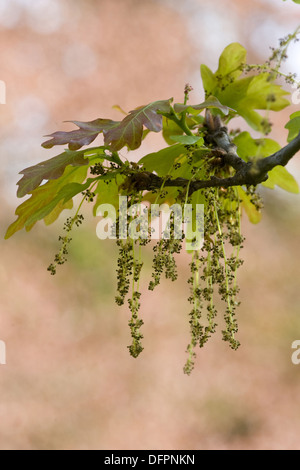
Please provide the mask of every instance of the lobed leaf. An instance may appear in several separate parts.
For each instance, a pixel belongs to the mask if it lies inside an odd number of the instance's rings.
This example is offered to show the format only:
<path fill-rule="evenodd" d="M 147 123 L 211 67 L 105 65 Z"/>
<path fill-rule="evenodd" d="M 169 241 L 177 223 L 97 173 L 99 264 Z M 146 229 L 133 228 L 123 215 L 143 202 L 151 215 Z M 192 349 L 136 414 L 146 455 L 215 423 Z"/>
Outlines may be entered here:
<path fill-rule="evenodd" d="M 288 141 L 289 142 L 290 142 L 295 138 L 297 137 L 300 131 L 300 111 L 293 113 L 290 117 L 290 121 L 286 124 L 285 128 L 289 130 Z"/>
<path fill-rule="evenodd" d="M 50 225 L 56 221 L 63 210 L 68 209 L 70 209 L 69 210 L 73 208 L 73 200 L 69 200 L 68 202 L 64 203 L 64 201 L 62 199 L 53 210 L 48 215 L 44 217 L 44 222 L 46 226 Z"/>
<path fill-rule="evenodd" d="M 250 198 L 243 189 L 243 188 L 239 186 L 238 189 L 239 196 L 242 201 L 242 207 L 245 211 L 251 223 L 256 224 L 260 222 L 261 220 L 262 215 L 260 211 L 259 212 L 253 203 L 252 203 Z"/>
<path fill-rule="evenodd" d="M 186 156 L 187 150 L 183 144 L 175 144 L 175 145 L 168 147 L 157 152 L 151 153 L 143 157 L 139 162 L 139 164 L 143 164 L 146 170 L 151 172 L 155 171 L 158 176 L 164 177 L 170 174 L 172 170 L 175 163 L 179 161 L 181 157 Z"/>
<path fill-rule="evenodd" d="M 229 85 L 223 90 L 216 90 L 216 96 L 223 104 L 235 109 L 239 115 L 243 117 L 252 128 L 258 131 L 263 131 L 263 118 L 254 110 L 264 110 L 279 111 L 290 105 L 290 102 L 283 97 L 290 93 L 280 88 L 282 87 L 269 81 L 269 73 L 263 73 L 258 76 L 243 78 Z"/>
<path fill-rule="evenodd" d="M 246 62 L 247 50 L 238 43 L 232 43 L 225 48 L 220 57 L 218 70 L 214 73 L 205 65 L 201 65 L 200 70 L 206 96 L 212 95 L 216 89 L 223 89 L 231 83 L 236 81 L 241 74 L 242 74 L 243 66 Z"/>
<path fill-rule="evenodd" d="M 102 204 L 110 204 L 118 210 L 119 206 L 119 200 L 120 190 L 119 188 L 126 178 L 124 175 L 114 174 L 116 175 L 111 176 L 109 180 L 105 181 L 104 179 L 99 180 L 97 187 L 93 191 L 97 197 L 96 202 L 93 208 L 93 213 L 96 217 L 98 207 Z"/>
<path fill-rule="evenodd" d="M 218 81 L 214 74 L 206 65 L 202 64 L 200 67 L 200 71 L 204 89 L 205 91 L 205 96 L 209 96 L 213 94 L 213 92 L 216 88 L 218 83 Z"/>
<path fill-rule="evenodd" d="M 243 65 L 246 59 L 246 51 L 239 43 L 233 43 L 224 50 L 220 57 L 218 70 L 214 74 L 207 66 L 201 65 L 201 75 L 206 95 L 214 95 L 222 105 L 235 110 L 254 129 L 261 132 L 265 132 L 265 124 L 261 115 L 255 110 L 265 110 L 280 111 L 291 103 L 283 97 L 290 94 L 280 86 L 273 83 L 269 73 L 262 73 L 258 75 L 250 77 L 238 78 L 242 73 Z"/>
<path fill-rule="evenodd" d="M 130 111 L 128 115 L 118 124 L 106 132 L 104 138 L 105 144 L 110 145 L 111 149 L 115 151 L 119 150 L 125 146 L 132 150 L 136 149 L 141 145 L 143 134 L 143 126 L 145 126 L 149 131 L 158 132 L 162 130 L 162 117 L 161 112 L 166 113 L 170 112 L 172 99 L 167 100 L 157 101 L 144 106 L 139 107 L 134 110 Z"/>
<path fill-rule="evenodd" d="M 64 145 L 68 144 L 70 150 L 78 150 L 83 146 L 88 145 L 93 142 L 100 133 L 105 132 L 119 124 L 119 121 L 113 121 L 109 119 L 102 119 L 100 118 L 89 122 L 73 121 L 66 121 L 71 122 L 78 126 L 80 130 L 77 130 L 66 132 L 59 131 L 49 135 L 46 137 L 53 137 L 47 141 L 42 144 L 43 147 L 49 149 L 56 145 Z"/>
<path fill-rule="evenodd" d="M 279 151 L 281 147 L 276 141 L 267 138 L 261 139 L 253 139 L 248 132 L 243 132 L 233 140 L 236 146 L 237 145 L 237 154 L 246 161 L 252 160 L 256 158 L 265 158 Z M 285 167 L 277 166 L 271 170 L 268 174 L 269 177 L 267 181 L 263 182 L 262 185 L 270 189 L 274 189 L 276 185 L 289 192 L 294 193 L 299 193 L 299 187 L 297 182 L 293 176 L 288 171 Z"/>
<path fill-rule="evenodd" d="M 267 157 L 276 152 L 280 150 L 280 145 L 275 141 L 269 138 L 255 139 L 252 138 L 249 132 L 243 132 L 234 139 L 234 143 L 237 147 L 237 152 L 240 157 L 247 162 L 256 158 L 263 158 Z"/>
<path fill-rule="evenodd" d="M 268 174 L 269 177 L 267 181 L 263 182 L 262 185 L 270 189 L 274 189 L 275 185 L 279 186 L 284 190 L 291 193 L 298 194 L 299 192 L 299 186 L 297 182 L 294 177 L 290 174 L 286 168 L 281 166 L 277 166 L 271 170 Z"/>
<path fill-rule="evenodd" d="M 86 178 L 87 172 L 87 167 L 76 167 L 68 166 L 65 170 L 63 175 L 58 179 L 52 180 L 37 188 L 31 192 L 31 197 L 17 207 L 16 211 L 17 219 L 7 230 L 5 237 L 7 239 L 19 230 L 25 227 L 27 231 L 31 229 L 37 221 L 47 217 L 46 221 L 48 224 L 51 219 L 49 216 L 54 209 L 55 215 L 54 220 L 58 217 L 60 208 L 62 211 L 68 202 L 77 194 L 84 189 L 86 185 L 79 184 Z M 71 207 L 69 203 L 67 207 Z"/>
<path fill-rule="evenodd" d="M 247 51 L 242 45 L 236 42 L 229 45 L 225 48 L 220 57 L 218 70 L 216 71 L 215 76 L 223 79 L 226 78 L 231 80 L 236 79 L 242 74 L 242 67 L 246 62 Z"/>
<path fill-rule="evenodd" d="M 16 195 L 20 198 L 30 193 L 40 185 L 43 180 L 54 180 L 60 178 L 63 174 L 67 166 L 79 167 L 80 166 L 86 166 L 95 160 L 101 160 L 110 158 L 105 153 L 105 147 L 97 147 L 77 152 L 75 151 L 66 150 L 61 154 L 48 160 L 23 170 L 19 173 L 24 175 L 21 180 L 17 183 L 19 187 Z"/>

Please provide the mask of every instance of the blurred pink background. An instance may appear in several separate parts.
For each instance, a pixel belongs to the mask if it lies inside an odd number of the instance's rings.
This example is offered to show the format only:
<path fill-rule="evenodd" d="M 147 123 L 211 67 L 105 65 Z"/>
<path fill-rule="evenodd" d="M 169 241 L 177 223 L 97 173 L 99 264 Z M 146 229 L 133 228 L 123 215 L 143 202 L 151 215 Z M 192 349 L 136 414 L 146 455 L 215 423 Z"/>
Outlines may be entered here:
<path fill-rule="evenodd" d="M 114 305 L 116 249 L 110 242 L 100 242 L 96 236 L 96 222 L 86 207 L 86 223 L 74 234 L 68 262 L 53 279 L 46 270 L 55 253 L 66 212 L 51 228 L 39 223 L 30 234 L 20 232 L 8 241 L 1 240 L 0 295 L 0 337 L 7 345 L 7 365 L 0 365 L 0 449 L 159 449 L 300 449 L 300 366 L 291 364 L 292 342 L 300 338 L 299 239 L 300 235 L 299 196 L 277 191 L 264 190 L 265 206 L 262 223 L 253 227 L 244 219 L 245 247 L 243 251 L 245 262 L 240 272 L 241 300 L 239 315 L 241 349 L 233 353 L 222 341 L 220 331 L 199 354 L 192 377 L 183 376 L 185 350 L 189 340 L 187 269 L 189 258 L 185 255 L 179 257 L 180 279 L 175 285 L 165 282 L 153 293 L 148 292 L 147 285 L 151 275 L 151 250 L 146 250 L 142 303 L 143 329 L 145 350 L 137 361 L 129 356 L 128 310 Z M 269 56 L 269 46 L 277 46 L 277 39 L 293 31 L 299 19 L 300 7 L 290 1 L 272 0 L 235 1 L 181 0 L 0 0 L 0 77 L 7 85 L 7 105 L 0 105 L 0 176 L 2 204 L 0 218 L 3 236 L 19 201 L 15 196 L 19 170 L 56 154 L 58 150 L 42 150 L 43 135 L 73 127 L 64 120 L 90 120 L 100 117 L 121 118 L 112 106 L 116 104 L 127 110 L 154 100 L 173 97 L 181 102 L 185 83 L 193 85 L 192 102 L 200 102 L 203 98 L 199 72 L 199 63 L 205 63 L 215 70 L 222 48 L 237 40 L 249 50 L 249 62 L 262 62 Z M 271 117 L 274 125 L 273 136 L 284 146 L 288 134 L 284 127 L 290 114 L 300 107 L 293 106 Z M 299 46 L 292 46 L 285 68 L 291 72 L 300 73 Z M 159 147 L 160 137 L 153 134 L 136 153 L 135 159 Z M 299 154 L 288 166 L 300 183 Z"/>

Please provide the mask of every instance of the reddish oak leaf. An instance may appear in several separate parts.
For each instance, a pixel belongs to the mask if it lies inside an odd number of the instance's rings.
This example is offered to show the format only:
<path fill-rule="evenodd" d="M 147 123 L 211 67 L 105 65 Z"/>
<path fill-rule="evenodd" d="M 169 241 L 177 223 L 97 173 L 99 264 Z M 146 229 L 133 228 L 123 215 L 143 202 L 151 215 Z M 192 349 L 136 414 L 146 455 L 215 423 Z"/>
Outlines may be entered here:
<path fill-rule="evenodd" d="M 18 189 L 17 196 L 21 198 L 35 189 L 41 184 L 43 180 L 54 180 L 60 178 L 63 174 L 66 167 L 70 165 L 74 167 L 85 166 L 89 164 L 93 159 L 101 157 L 109 158 L 105 155 L 103 146 L 79 151 L 73 151 L 67 150 L 61 154 L 38 164 L 25 169 L 19 173 L 24 175 L 21 180 L 17 183 L 19 187 Z"/>
<path fill-rule="evenodd" d="M 119 150 L 126 145 L 132 150 L 137 149 L 141 144 L 143 133 L 143 126 L 145 126 L 149 131 L 158 132 L 162 130 L 162 115 L 158 113 L 166 113 L 170 112 L 170 104 L 173 99 L 157 101 L 144 106 L 139 107 L 129 112 L 129 114 L 118 124 L 104 131 L 104 138 L 105 144 L 109 145 L 113 151 Z"/>
<path fill-rule="evenodd" d="M 45 148 L 51 148 L 56 145 L 63 145 L 68 144 L 70 150 L 78 150 L 83 146 L 88 145 L 95 140 L 98 135 L 102 132 L 104 132 L 118 125 L 120 122 L 107 119 L 102 119 L 100 118 L 93 121 L 88 122 L 72 121 L 66 121 L 74 123 L 80 128 L 77 130 L 67 132 L 59 131 L 49 135 L 46 137 L 52 137 L 51 139 L 46 141 L 41 145 Z"/>

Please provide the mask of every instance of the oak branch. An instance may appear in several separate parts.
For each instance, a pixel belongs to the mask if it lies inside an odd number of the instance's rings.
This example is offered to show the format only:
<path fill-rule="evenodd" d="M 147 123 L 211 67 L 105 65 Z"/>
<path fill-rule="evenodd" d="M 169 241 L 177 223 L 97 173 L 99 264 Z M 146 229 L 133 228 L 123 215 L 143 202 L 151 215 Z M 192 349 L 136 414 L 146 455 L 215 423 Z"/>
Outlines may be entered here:
<path fill-rule="evenodd" d="M 205 188 L 216 187 L 247 186 L 255 186 L 267 180 L 268 178 L 268 172 L 277 166 L 286 166 L 290 160 L 300 149 L 300 134 L 287 145 L 277 152 L 268 157 L 247 162 L 243 160 L 238 156 L 236 147 L 232 142 L 227 128 L 223 126 L 219 118 L 207 114 L 206 119 L 206 126 L 208 131 L 207 138 L 208 142 L 212 145 L 212 150 L 219 150 L 219 154 L 223 164 L 229 165 L 236 171 L 233 176 L 225 178 L 219 178 L 214 176 L 207 180 L 193 180 L 189 183 L 189 179 L 179 178 L 174 179 L 170 178 L 166 180 L 150 172 L 143 172 L 130 178 L 133 185 L 139 190 L 153 190 L 161 188 L 163 182 L 165 187 L 186 187 L 190 184 L 190 188 L 189 193 L 191 194 L 198 190 Z"/>

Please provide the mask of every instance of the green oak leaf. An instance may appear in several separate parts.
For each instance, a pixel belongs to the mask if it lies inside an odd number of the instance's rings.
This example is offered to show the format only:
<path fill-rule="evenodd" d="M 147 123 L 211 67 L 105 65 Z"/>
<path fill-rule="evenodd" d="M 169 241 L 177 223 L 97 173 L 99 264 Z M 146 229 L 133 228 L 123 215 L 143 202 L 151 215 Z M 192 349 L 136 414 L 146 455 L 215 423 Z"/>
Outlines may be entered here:
<path fill-rule="evenodd" d="M 163 192 L 157 190 L 157 192 L 147 192 L 143 197 L 143 201 L 147 201 L 151 204 L 155 204 L 155 203 L 160 205 L 163 204 L 168 204 L 170 207 L 176 200 L 177 195 L 178 197 L 178 188 L 174 187 L 166 187 Z"/>
<path fill-rule="evenodd" d="M 239 43 L 233 43 L 224 50 L 220 57 L 218 70 L 214 73 L 205 65 L 201 65 L 201 75 L 206 96 L 214 95 L 222 105 L 235 110 L 239 115 L 243 117 L 250 126 L 257 131 L 265 132 L 265 123 L 263 117 L 255 110 L 263 110 L 280 111 L 291 103 L 283 97 L 290 94 L 280 86 L 273 83 L 269 73 L 262 73 L 258 75 L 250 77 L 238 78 L 242 73 L 242 67 L 246 60 L 246 51 Z"/>
<path fill-rule="evenodd" d="M 172 169 L 170 175 L 173 179 L 178 178 L 183 178 L 189 180 L 193 177 L 193 170 L 192 166 L 197 168 L 197 172 L 196 177 L 198 179 L 205 179 L 205 175 L 204 173 L 203 166 L 204 160 L 197 158 L 193 154 L 193 165 L 191 165 L 187 158 L 187 155 L 182 155 L 175 161 L 181 164 L 178 168 Z M 201 155 L 205 155 L 204 151 Z"/>
<path fill-rule="evenodd" d="M 284 190 L 291 193 L 298 194 L 299 192 L 299 186 L 297 182 L 294 177 L 290 174 L 286 168 L 281 166 L 277 166 L 271 170 L 268 174 L 269 177 L 267 181 L 263 182 L 262 185 L 270 189 L 274 189 L 275 185 L 279 186 Z"/>
<path fill-rule="evenodd" d="M 183 135 L 184 131 L 172 120 L 167 118 L 168 117 L 163 116 L 162 123 L 163 127 L 162 130 L 162 134 L 164 139 L 168 145 L 173 145 L 174 143 L 175 142 L 170 139 L 170 136 L 179 135 Z"/>
<path fill-rule="evenodd" d="M 234 140 L 235 145 L 237 145 L 237 152 L 240 157 L 247 162 L 259 158 L 265 158 L 279 151 L 281 147 L 276 141 L 267 138 L 261 139 L 253 139 L 248 132 L 244 132 L 238 135 Z M 285 167 L 277 166 L 271 170 L 268 174 L 269 177 L 267 181 L 263 182 L 262 185 L 270 189 L 274 189 L 275 185 L 276 185 L 287 191 L 295 194 L 299 193 L 299 187 L 297 182 L 293 176 L 288 171 Z"/>
<path fill-rule="evenodd" d="M 179 143 L 186 145 L 192 145 L 197 143 L 199 146 L 204 144 L 204 139 L 200 136 L 179 135 L 174 135 L 170 136 L 170 138 L 171 141 Z"/>
<path fill-rule="evenodd" d="M 230 83 L 237 80 L 242 73 L 242 67 L 246 62 L 247 50 L 238 43 L 232 43 L 224 49 L 220 57 L 218 70 L 214 73 L 205 65 L 201 65 L 200 70 L 206 96 L 213 95 L 216 88 L 222 89 Z"/>
<path fill-rule="evenodd" d="M 52 219 L 48 217 L 54 209 L 56 211 L 54 220 L 59 216 L 59 209 L 70 208 L 70 203 L 66 205 L 76 194 L 80 193 L 83 189 L 87 189 L 88 186 L 80 184 L 86 178 L 88 166 L 76 167 L 68 166 L 65 170 L 63 175 L 58 179 L 48 181 L 47 183 L 35 189 L 31 193 L 31 197 L 17 207 L 16 211 L 17 219 L 7 230 L 5 237 L 7 239 L 19 230 L 25 227 L 28 232 L 37 221 L 46 217 L 46 224 Z"/>
<path fill-rule="evenodd" d="M 280 145 L 275 141 L 269 138 L 253 139 L 249 132 L 242 132 L 235 138 L 233 142 L 237 147 L 237 152 L 240 157 L 247 162 L 254 159 L 267 157 L 280 150 Z"/>
<path fill-rule="evenodd" d="M 75 182 L 67 184 L 59 190 L 55 198 L 43 207 L 42 207 L 29 217 L 25 225 L 25 226 L 29 226 L 34 223 L 47 217 L 49 222 L 49 215 L 57 208 L 58 204 L 62 202 L 64 204 L 73 199 L 76 195 L 89 188 L 89 187 L 95 179 L 88 179 L 86 183 L 82 184 Z"/>
<path fill-rule="evenodd" d="M 239 115 L 243 117 L 248 124 L 254 129 L 258 131 L 264 131 L 262 116 L 254 110 L 263 110 L 280 111 L 291 104 L 284 96 L 290 94 L 279 86 L 269 81 L 269 73 L 263 73 L 258 76 L 243 78 L 236 81 L 229 85 L 223 90 L 215 90 L 215 94 L 222 104 L 226 105 L 236 110 Z"/>
<path fill-rule="evenodd" d="M 242 201 L 242 207 L 245 211 L 251 223 L 256 224 L 260 222 L 261 220 L 262 215 L 260 211 L 258 211 L 254 204 L 251 202 L 250 198 L 247 194 L 243 189 L 243 188 L 239 186 L 238 189 L 239 196 Z"/>
<path fill-rule="evenodd" d="M 218 81 L 213 72 L 204 64 L 203 63 L 200 67 L 200 71 L 203 85 L 205 92 L 205 96 L 210 96 L 216 88 L 218 84 Z"/>
<path fill-rule="evenodd" d="M 120 188 L 121 184 L 125 181 L 126 177 L 122 175 L 115 174 L 109 177 L 111 178 L 106 181 L 103 179 L 99 180 L 97 187 L 92 191 L 96 194 L 97 198 L 93 208 L 93 215 L 96 216 L 98 207 L 102 204 L 111 204 L 117 211 L 119 208 L 119 202 Z"/>
<path fill-rule="evenodd" d="M 288 141 L 289 142 L 290 142 L 295 138 L 297 137 L 300 131 L 300 111 L 293 113 L 290 117 L 290 121 L 286 124 L 285 128 L 289 130 Z"/>
<path fill-rule="evenodd" d="M 46 226 L 48 226 L 55 222 L 58 218 L 62 211 L 66 209 L 70 209 L 69 210 L 73 208 L 73 201 L 71 198 L 66 204 L 63 200 L 59 201 L 59 202 L 53 210 L 48 215 L 44 217 L 44 222 Z"/>
<path fill-rule="evenodd" d="M 247 52 L 245 48 L 241 44 L 237 43 L 232 43 L 225 48 L 221 55 L 219 59 L 219 65 L 218 69 L 215 74 L 218 79 L 222 78 L 222 79 L 226 78 L 231 80 L 234 79 L 236 80 L 242 73 L 242 67 L 246 62 Z"/>
<path fill-rule="evenodd" d="M 162 130 L 162 115 L 159 113 L 169 113 L 171 109 L 171 104 L 172 99 L 157 101 L 144 106 L 139 107 L 129 112 L 129 114 L 117 125 L 105 132 L 104 137 L 104 141 L 106 145 L 110 145 L 110 148 L 115 151 L 119 150 L 125 146 L 132 150 L 136 149 L 141 145 L 143 134 L 143 126 L 145 126 L 149 131 L 158 132 Z"/>
<path fill-rule="evenodd" d="M 185 157 L 188 151 L 183 144 L 176 144 L 175 145 L 165 148 L 157 152 L 151 153 L 143 157 L 139 162 L 139 164 L 143 164 L 146 170 L 151 172 L 155 171 L 158 176 L 164 177 L 171 174 L 174 164 L 181 161 L 182 157 Z"/>

